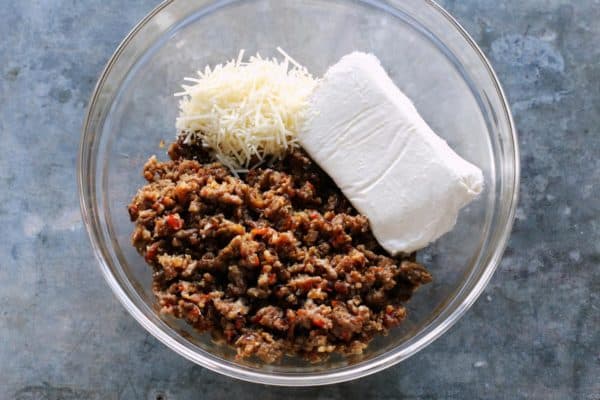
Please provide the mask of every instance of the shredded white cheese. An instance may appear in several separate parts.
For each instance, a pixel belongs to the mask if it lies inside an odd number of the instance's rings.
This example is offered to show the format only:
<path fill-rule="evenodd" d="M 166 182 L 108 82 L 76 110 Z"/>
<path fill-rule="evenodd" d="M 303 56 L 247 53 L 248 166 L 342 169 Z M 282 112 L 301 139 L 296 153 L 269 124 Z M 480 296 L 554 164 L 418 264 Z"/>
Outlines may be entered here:
<path fill-rule="evenodd" d="M 247 61 L 243 61 L 244 51 L 240 51 L 237 59 L 198 72 L 198 78 L 187 77 L 183 79 L 194 84 L 182 85 L 183 91 L 174 95 L 183 97 L 179 103 L 180 113 L 175 124 L 181 135 L 185 135 L 187 142 L 200 139 L 204 145 L 214 150 L 217 158 L 231 169 L 238 172 L 250 167 L 253 160 L 259 163 L 269 156 L 280 158 L 291 148 L 298 145 L 297 135 L 304 120 L 309 96 L 317 82 L 307 70 L 278 48 L 284 60 L 262 58 L 258 53 Z"/>

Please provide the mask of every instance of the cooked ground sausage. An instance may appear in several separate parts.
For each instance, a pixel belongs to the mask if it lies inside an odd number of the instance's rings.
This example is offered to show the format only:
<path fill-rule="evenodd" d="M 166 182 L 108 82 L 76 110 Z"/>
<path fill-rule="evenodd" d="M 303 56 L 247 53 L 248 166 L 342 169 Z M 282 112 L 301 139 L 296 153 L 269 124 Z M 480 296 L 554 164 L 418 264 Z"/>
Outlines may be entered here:
<path fill-rule="evenodd" d="M 236 347 L 239 358 L 256 356 L 268 363 L 277 362 L 284 354 L 299 355 L 313 361 L 320 361 L 333 352 L 356 354 L 362 352 L 374 335 L 400 324 L 406 315 L 404 304 L 418 286 L 431 281 L 431 275 L 410 255 L 391 257 L 378 245 L 369 228 L 368 220 L 357 212 L 325 173 L 300 149 L 270 166 L 258 167 L 237 178 L 223 164 L 211 162 L 210 154 L 201 147 L 173 143 L 169 150 L 170 162 L 159 162 L 154 156 L 145 163 L 143 174 L 148 184 L 140 189 L 127 208 L 135 226 L 131 242 L 153 268 L 153 288 L 162 312 L 185 320 L 200 331 L 208 331 Z"/>

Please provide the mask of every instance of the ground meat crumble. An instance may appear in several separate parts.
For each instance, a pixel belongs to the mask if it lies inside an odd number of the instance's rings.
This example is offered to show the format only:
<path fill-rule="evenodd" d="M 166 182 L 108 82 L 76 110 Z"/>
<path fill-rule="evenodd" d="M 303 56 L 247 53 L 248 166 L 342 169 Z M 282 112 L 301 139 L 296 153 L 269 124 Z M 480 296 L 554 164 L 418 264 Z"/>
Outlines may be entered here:
<path fill-rule="evenodd" d="M 159 162 L 154 156 L 146 162 L 143 173 L 148 184 L 140 189 L 128 207 L 130 218 L 136 223 L 131 242 L 153 268 L 153 289 L 162 312 L 185 320 L 200 331 L 210 331 L 214 337 L 235 346 L 239 358 L 255 356 L 268 363 L 276 362 L 285 354 L 301 356 L 315 362 L 322 360 L 331 353 L 360 354 L 374 336 L 400 324 L 407 314 L 404 305 L 418 286 L 431 281 L 431 276 L 411 255 L 392 258 L 375 241 L 366 218 L 356 212 L 338 188 L 303 151 L 298 150 L 270 167 L 258 167 L 238 178 L 220 163 L 211 163 L 211 157 L 202 147 L 173 143 L 169 150 L 170 162 Z"/>

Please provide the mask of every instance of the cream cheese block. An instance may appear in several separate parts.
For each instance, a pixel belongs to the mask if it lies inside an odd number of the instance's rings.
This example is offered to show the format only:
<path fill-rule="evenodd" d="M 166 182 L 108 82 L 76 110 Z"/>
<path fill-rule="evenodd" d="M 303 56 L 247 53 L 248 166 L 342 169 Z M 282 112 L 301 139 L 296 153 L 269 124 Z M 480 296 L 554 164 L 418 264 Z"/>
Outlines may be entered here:
<path fill-rule="evenodd" d="M 393 255 L 412 252 L 424 247 L 452 229 L 456 223 L 459 210 L 474 199 L 483 190 L 483 176 L 481 170 L 455 153 L 444 140 L 437 136 L 419 114 L 410 100 L 392 81 L 374 55 L 355 52 L 345 56 L 328 70 L 309 98 L 308 117 L 298 135 L 299 142 L 309 154 L 334 181 L 358 211 L 367 216 L 374 235 L 383 248 Z"/>

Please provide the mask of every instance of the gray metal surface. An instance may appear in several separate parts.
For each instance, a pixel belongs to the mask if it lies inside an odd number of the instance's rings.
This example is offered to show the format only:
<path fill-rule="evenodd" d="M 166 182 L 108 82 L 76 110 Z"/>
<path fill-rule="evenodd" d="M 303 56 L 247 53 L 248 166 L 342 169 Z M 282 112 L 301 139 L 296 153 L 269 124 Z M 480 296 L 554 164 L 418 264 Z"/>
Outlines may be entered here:
<path fill-rule="evenodd" d="M 447 0 L 440 2 L 463 24 L 488 55 L 507 91 L 520 135 L 523 173 L 520 205 L 514 231 L 504 259 L 483 296 L 460 322 L 432 345 L 402 364 L 358 381 L 316 389 L 271 388 L 227 379 L 186 361 L 149 336 L 120 306 L 101 276 L 80 220 L 76 190 L 75 168 L 80 130 L 87 102 L 97 76 L 120 40 L 157 2 L 153 0 L 118 1 L 2 0 L 0 4 L 0 255 L 0 399 L 245 399 L 330 399 L 369 398 L 394 399 L 600 399 L 600 22 L 600 3 L 592 0 L 569 1 L 551 0 Z"/>

